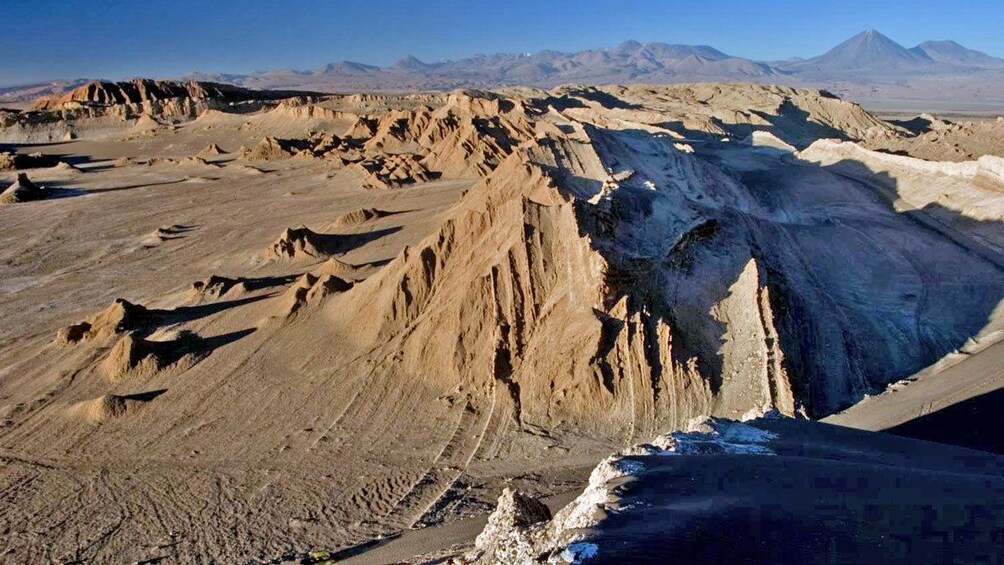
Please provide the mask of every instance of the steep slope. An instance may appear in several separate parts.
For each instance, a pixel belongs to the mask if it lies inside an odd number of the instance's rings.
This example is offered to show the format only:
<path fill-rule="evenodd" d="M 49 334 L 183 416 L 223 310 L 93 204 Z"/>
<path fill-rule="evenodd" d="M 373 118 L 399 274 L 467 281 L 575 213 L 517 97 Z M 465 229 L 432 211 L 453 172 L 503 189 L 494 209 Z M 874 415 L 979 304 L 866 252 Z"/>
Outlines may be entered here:
<path fill-rule="evenodd" d="M 698 410 L 735 416 L 765 406 L 824 415 L 887 383 L 889 359 L 902 375 L 921 368 L 963 341 L 1000 291 L 994 264 L 965 260 L 975 279 L 972 310 L 952 312 L 948 303 L 961 297 L 924 302 L 918 313 L 904 312 L 903 297 L 923 294 L 940 283 L 917 274 L 914 265 L 933 240 L 918 232 L 916 245 L 896 243 L 887 230 L 915 230 L 906 219 L 871 203 L 861 188 L 806 165 L 770 164 L 774 172 L 739 176 L 685 150 L 666 132 L 640 130 L 624 120 L 616 128 L 598 112 L 572 112 L 554 112 L 547 139 L 516 152 L 470 192 L 438 235 L 398 257 L 379 274 L 344 295 L 344 300 L 368 304 L 365 320 L 345 315 L 348 303 L 339 306 L 341 322 L 354 329 L 361 343 L 392 343 L 391 371 L 418 376 L 426 366 L 444 367 L 435 377 L 482 400 L 497 388 L 507 388 L 517 423 L 549 427 L 563 423 L 608 434 L 615 429 L 629 437 L 665 425 L 677 425 Z M 821 195 L 765 197 L 765 182 L 799 176 L 816 179 Z M 878 223 L 868 233 L 836 227 L 821 206 L 856 226 L 863 220 L 855 206 Z M 895 283 L 867 300 L 862 294 L 871 282 L 892 272 Z M 846 199 L 848 209 L 825 199 Z"/>

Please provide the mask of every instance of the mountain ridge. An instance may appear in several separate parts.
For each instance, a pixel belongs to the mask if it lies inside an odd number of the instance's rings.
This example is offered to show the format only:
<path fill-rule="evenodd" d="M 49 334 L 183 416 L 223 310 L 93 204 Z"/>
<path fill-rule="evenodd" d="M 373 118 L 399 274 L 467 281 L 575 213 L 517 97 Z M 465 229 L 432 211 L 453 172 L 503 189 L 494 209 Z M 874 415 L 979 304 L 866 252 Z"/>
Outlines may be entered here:
<path fill-rule="evenodd" d="M 691 45 L 629 40 L 612 47 L 569 52 L 546 50 L 533 53 L 496 53 L 428 63 L 410 55 L 384 67 L 349 61 L 337 61 L 321 67 L 328 76 L 357 76 L 361 68 L 374 76 L 373 83 L 381 74 L 411 72 L 430 83 L 444 82 L 451 78 L 459 81 L 445 87 L 521 84 L 549 86 L 590 78 L 610 77 L 609 82 L 628 80 L 658 82 L 674 78 L 690 80 L 695 78 L 742 79 L 756 77 L 827 73 L 842 74 L 857 71 L 887 72 L 891 69 L 921 70 L 925 72 L 949 73 L 961 70 L 987 70 L 1004 68 L 1004 60 L 963 46 L 952 40 L 925 41 L 910 49 L 872 28 L 856 35 L 818 56 L 769 62 L 728 54 L 709 45 Z M 264 73 L 244 75 L 241 84 L 253 85 Z M 267 84 L 258 84 L 258 88 L 267 88 Z"/>
<path fill-rule="evenodd" d="M 931 99 L 943 99 L 945 88 L 930 86 L 931 81 L 950 80 L 960 84 L 951 91 L 975 98 L 1004 99 L 1004 60 L 963 46 L 952 40 L 929 40 L 909 48 L 873 29 L 859 33 L 818 56 L 806 58 L 795 57 L 767 62 L 729 54 L 708 45 L 691 45 L 629 40 L 612 47 L 569 52 L 548 50 L 531 53 L 478 54 L 460 59 L 426 62 L 410 54 L 385 67 L 347 60 L 329 62 L 311 70 L 273 69 L 245 74 L 194 72 L 179 79 L 215 82 L 262 90 L 279 89 L 330 92 L 353 90 L 367 91 L 448 90 L 459 88 L 493 88 L 517 85 L 549 87 L 565 84 L 724 82 L 757 82 L 826 88 L 848 97 L 875 85 L 884 85 L 899 95 L 902 86 L 909 91 L 914 82 L 925 86 Z M 0 103 L 30 100 L 40 94 L 38 83 L 0 89 Z M 55 85 L 45 89 L 45 94 L 60 94 L 59 81 L 49 81 Z M 980 84 L 975 86 L 960 80 L 978 76 Z M 79 80 L 65 85 L 79 86 Z"/>

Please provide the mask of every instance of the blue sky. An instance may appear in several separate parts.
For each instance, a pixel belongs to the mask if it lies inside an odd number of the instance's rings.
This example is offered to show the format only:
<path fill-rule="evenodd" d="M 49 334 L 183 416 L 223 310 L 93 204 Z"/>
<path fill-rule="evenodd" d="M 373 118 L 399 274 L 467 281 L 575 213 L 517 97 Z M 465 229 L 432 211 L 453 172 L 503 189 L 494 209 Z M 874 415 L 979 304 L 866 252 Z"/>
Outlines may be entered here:
<path fill-rule="evenodd" d="M 859 31 L 873 27 L 909 47 L 927 39 L 953 39 L 967 46 L 1004 58 L 1004 3 L 999 0 L 946 1 L 942 0 L 737 0 L 733 1 L 699 0 L 460 1 L 372 0 L 367 1 L 187 0 L 0 0 L 0 85 L 58 78 L 121 78 L 133 76 L 172 77 L 195 71 L 240 73 L 273 68 L 309 69 L 341 59 L 384 65 L 410 53 L 426 61 L 459 58 L 479 53 L 528 52 L 550 49 L 569 51 L 615 45 L 627 39 L 710 45 L 734 55 L 763 60 L 817 55 Z"/>

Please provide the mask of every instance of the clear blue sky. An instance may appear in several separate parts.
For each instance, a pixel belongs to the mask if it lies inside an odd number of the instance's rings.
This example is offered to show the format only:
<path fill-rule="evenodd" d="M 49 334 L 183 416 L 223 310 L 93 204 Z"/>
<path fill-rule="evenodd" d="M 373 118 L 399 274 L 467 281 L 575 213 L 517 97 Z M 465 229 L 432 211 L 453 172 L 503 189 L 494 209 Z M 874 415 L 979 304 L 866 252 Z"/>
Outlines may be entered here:
<path fill-rule="evenodd" d="M 0 0 L 0 85 L 58 78 L 121 78 L 133 76 L 170 77 L 194 71 L 242 73 L 273 68 L 311 69 L 331 61 L 346 59 L 385 66 L 408 53 L 427 61 L 459 58 L 479 53 L 528 52 L 550 49 L 569 51 L 615 45 L 627 39 L 711 45 L 730 54 L 763 60 L 816 55 L 863 29 L 875 28 L 908 47 L 927 39 L 950 39 L 997 56 L 1004 56 L 1004 0 L 733 0 L 691 0 L 465 1 L 371 0 L 367 1 L 189 0 Z"/>

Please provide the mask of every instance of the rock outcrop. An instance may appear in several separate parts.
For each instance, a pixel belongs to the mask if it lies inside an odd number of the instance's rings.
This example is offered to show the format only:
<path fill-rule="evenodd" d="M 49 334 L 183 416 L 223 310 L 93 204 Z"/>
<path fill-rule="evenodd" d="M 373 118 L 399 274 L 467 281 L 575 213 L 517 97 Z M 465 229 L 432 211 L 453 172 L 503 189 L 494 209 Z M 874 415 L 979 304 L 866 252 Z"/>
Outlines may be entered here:
<path fill-rule="evenodd" d="M 495 510 L 489 517 L 487 524 L 475 541 L 475 548 L 479 561 L 483 563 L 522 563 L 535 557 L 534 541 L 529 534 L 531 528 L 549 521 L 552 516 L 547 506 L 535 498 L 507 487 L 500 496 Z"/>
<path fill-rule="evenodd" d="M 331 236 L 315 232 L 304 226 L 299 226 L 295 228 L 287 228 L 269 247 L 267 251 L 270 256 L 280 259 L 321 258 L 335 254 L 338 250 L 337 241 L 338 236 Z"/>
<path fill-rule="evenodd" d="M 347 335 L 361 343 L 383 343 L 390 372 L 417 377 L 435 366 L 438 385 L 460 387 L 476 406 L 502 406 L 517 429 L 527 423 L 551 429 L 564 425 L 622 440 L 681 425 L 698 413 L 737 417 L 751 410 L 774 408 L 786 414 L 827 414 L 888 383 L 882 369 L 891 354 L 905 373 L 937 360 L 932 351 L 955 338 L 950 324 L 925 336 L 916 332 L 917 320 L 906 310 L 878 321 L 876 310 L 855 298 L 875 273 L 901 269 L 908 284 L 926 284 L 898 257 L 861 256 L 854 230 L 808 266 L 804 256 L 830 224 L 802 210 L 782 211 L 726 167 L 678 146 L 678 138 L 652 124 L 643 128 L 629 118 L 655 121 L 643 111 L 570 104 L 533 124 L 548 137 L 524 142 L 498 165 L 481 170 L 486 178 L 470 189 L 436 234 L 403 252 L 378 273 L 338 298 Z M 805 106 L 814 121 L 798 125 L 791 109 L 770 134 L 794 147 L 809 136 L 840 125 L 864 135 L 879 123 L 857 107 L 824 97 L 807 103 L 810 93 L 763 87 L 748 95 L 780 108 Z M 436 129 L 421 112 L 385 119 L 367 145 L 403 149 L 415 139 L 407 131 Z M 908 289 L 890 289 L 875 301 L 892 304 Z M 698 86 L 710 96 L 730 94 L 734 87 Z M 345 315 L 347 304 L 367 304 L 364 316 Z M 858 256 L 851 279 L 837 265 Z M 505 100 L 482 102 L 506 115 Z"/>
<path fill-rule="evenodd" d="M 605 459 L 595 467 L 582 494 L 551 517 L 532 510 L 543 504 L 504 490 L 473 550 L 458 558 L 461 563 L 495 564 L 655 562 L 669 555 L 681 555 L 700 563 L 737 560 L 762 563 L 803 562 L 806 555 L 813 561 L 872 562 L 902 554 L 903 539 L 912 539 L 910 546 L 937 552 L 946 542 L 915 535 L 933 522 L 943 528 L 965 532 L 973 544 L 960 544 L 952 550 L 968 559 L 999 552 L 1004 544 L 990 533 L 998 527 L 991 513 L 975 510 L 999 504 L 1000 494 L 987 495 L 988 480 L 1001 482 L 997 472 L 1004 464 L 996 455 L 816 423 L 767 415 L 747 421 L 696 418 L 684 430 L 660 435 L 650 443 L 635 445 Z M 850 475 L 883 495 L 897 510 L 894 516 L 864 516 L 863 508 L 874 505 L 874 499 L 848 496 L 846 483 Z M 949 516 L 960 503 L 974 510 L 971 518 L 960 521 Z M 827 519 L 820 519 L 822 506 Z"/>
<path fill-rule="evenodd" d="M 374 208 L 362 208 L 340 215 L 334 220 L 333 225 L 338 226 L 355 226 L 366 222 L 385 217 L 393 213 Z"/>
<path fill-rule="evenodd" d="M 0 171 L 11 171 L 23 169 L 50 167 L 58 166 L 63 163 L 59 161 L 56 157 L 45 155 L 41 153 L 21 154 L 10 151 L 0 150 Z"/>
<path fill-rule="evenodd" d="M 16 181 L 7 187 L 0 195 L 0 205 L 21 203 L 45 199 L 48 195 L 47 190 L 37 185 L 30 180 L 27 175 L 23 173 L 19 173 Z"/>
<path fill-rule="evenodd" d="M 390 155 L 370 158 L 354 165 L 363 178 L 363 188 L 377 189 L 382 188 L 395 188 L 432 180 L 433 176 L 422 164 L 420 156 L 413 154 L 394 154 Z"/>
<path fill-rule="evenodd" d="M 272 137 L 265 137 L 253 148 L 242 147 L 237 153 L 238 158 L 250 160 L 278 160 L 287 159 L 296 155 L 303 154 L 310 154 L 312 145 L 307 140 L 299 140 L 279 139 Z"/>
<path fill-rule="evenodd" d="M 162 320 L 162 316 L 160 312 L 148 309 L 142 305 L 132 303 L 123 299 L 116 299 L 110 306 L 86 320 L 67 327 L 59 331 L 56 336 L 56 342 L 62 344 L 73 344 L 86 341 L 103 340 L 115 335 L 138 331 L 146 330 L 159 324 Z"/>
<path fill-rule="evenodd" d="M 182 332 L 168 340 L 153 340 L 147 339 L 137 332 L 128 332 L 117 341 L 100 364 L 100 369 L 106 377 L 115 380 L 130 377 L 148 376 L 169 368 L 185 369 L 198 361 L 204 348 L 200 337 L 190 332 Z"/>
<path fill-rule="evenodd" d="M 99 397 L 73 404 L 67 408 L 67 415 L 72 418 L 81 420 L 93 424 L 97 424 L 124 416 L 135 411 L 146 402 L 135 396 L 126 396 L 111 394 L 106 394 Z"/>
<path fill-rule="evenodd" d="M 223 155 L 227 153 L 220 148 L 218 144 L 214 143 L 210 143 L 197 154 L 200 156 L 214 156 Z"/>
<path fill-rule="evenodd" d="M 303 94 L 303 93 L 285 91 L 258 91 L 219 83 L 192 81 L 183 82 L 173 81 L 161 81 L 145 79 L 119 82 L 93 81 L 64 93 L 37 99 L 32 107 L 33 110 L 50 110 L 71 107 L 75 105 L 91 106 L 107 106 L 121 104 L 134 104 L 171 99 L 214 100 L 225 102 L 234 102 L 250 100 L 275 100 Z"/>

